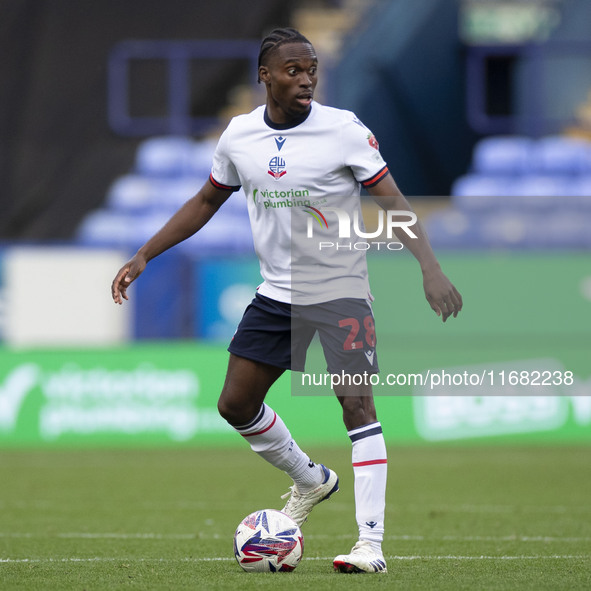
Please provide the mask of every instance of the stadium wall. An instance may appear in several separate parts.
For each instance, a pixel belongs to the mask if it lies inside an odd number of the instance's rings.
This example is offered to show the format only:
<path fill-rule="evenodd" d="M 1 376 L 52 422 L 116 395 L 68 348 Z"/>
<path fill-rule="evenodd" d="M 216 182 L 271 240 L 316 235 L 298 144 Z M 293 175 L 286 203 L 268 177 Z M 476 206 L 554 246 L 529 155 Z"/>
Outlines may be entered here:
<path fill-rule="evenodd" d="M 111 180 L 131 169 L 138 139 L 115 137 L 107 125 L 107 62 L 110 50 L 120 41 L 131 39 L 259 39 L 269 27 L 288 23 L 292 1 L 249 0 L 247 10 L 241 0 L 219 0 L 213 3 L 189 0 L 102 0 L 98 2 L 81 2 L 77 0 L 4 0 L 0 6 L 0 164 L 0 239 L 57 240 L 70 238 L 85 212 L 101 205 Z M 193 81 L 192 109 L 196 115 L 216 114 L 225 103 L 227 93 L 243 75 L 234 62 L 218 63 L 200 65 Z M 138 86 L 131 108 L 139 115 L 163 115 L 166 101 L 166 73 L 158 63 L 152 62 L 135 72 L 133 82 Z"/>
<path fill-rule="evenodd" d="M 591 4 L 586 0 L 566 0 L 560 4 L 560 16 L 558 25 L 550 34 L 546 44 L 549 50 L 538 66 L 533 83 L 531 74 L 523 61 L 518 66 L 515 73 L 513 94 L 518 124 L 515 129 L 515 133 L 537 136 L 553 133 L 563 133 L 566 124 L 574 123 L 577 111 L 587 99 L 591 83 L 591 36 L 587 24 L 591 19 Z M 565 48 L 561 51 L 552 51 L 553 44 Z M 532 115 L 540 117 L 540 121 L 536 121 Z M 544 43 L 539 50 L 544 53 Z M 538 112 L 532 113 L 532 108 Z"/>
<path fill-rule="evenodd" d="M 403 193 L 418 196 L 449 195 L 451 183 L 467 169 L 476 135 L 470 131 L 466 118 L 463 48 L 458 37 L 458 14 L 460 3 L 447 0 L 424 0 L 419 3 L 394 2 L 377 4 L 361 34 L 350 39 L 333 76 L 331 103 L 339 107 L 353 110 L 363 122 L 377 134 L 381 151 Z"/>
<path fill-rule="evenodd" d="M 591 351 L 587 340 L 591 327 L 591 278 L 585 253 L 495 253 L 466 254 L 440 253 L 441 263 L 464 297 L 465 307 L 458 317 L 443 324 L 430 310 L 422 292 L 420 272 L 412 258 L 402 254 L 371 257 L 370 266 L 379 343 L 378 352 L 382 378 L 396 375 L 396 382 L 376 385 L 377 403 L 388 443 L 402 444 L 453 443 L 560 442 L 591 442 Z M 241 445 L 241 441 L 217 415 L 216 404 L 227 365 L 226 338 L 223 343 L 196 341 L 166 341 L 95 347 L 0 348 L 0 447 L 38 446 Z M 306 443 L 330 444 L 344 441 L 346 437 L 338 404 L 326 386 L 301 385 L 302 374 L 285 375 L 269 395 L 269 403 L 285 417 L 297 438 Z M 326 375 L 321 353 L 315 343 L 309 353 L 306 372 L 318 376 Z M 208 306 L 219 307 L 221 293 L 233 285 L 211 281 Z M 236 274 L 234 287 L 256 280 L 255 265 L 251 266 L 252 276 Z M 220 268 L 224 277 L 233 277 L 231 260 Z M 133 287 L 132 300 L 149 271 Z"/>
<path fill-rule="evenodd" d="M 0 351 L 0 447 L 77 446 L 88 447 L 118 446 L 241 445 L 242 441 L 218 415 L 216 405 L 223 382 L 227 360 L 226 347 L 201 344 L 165 343 L 124 348 L 77 350 Z M 527 388 L 523 386 L 500 387 L 495 391 L 488 387 L 472 388 L 470 393 L 459 394 L 459 388 L 433 389 L 410 386 L 391 388 L 391 396 L 377 396 L 376 402 L 387 442 L 395 444 L 425 444 L 429 442 L 482 443 L 558 443 L 591 442 L 591 382 L 587 365 L 570 361 L 567 350 L 554 351 L 554 357 L 524 355 L 521 350 L 506 347 L 504 361 L 461 365 L 469 371 L 494 370 L 498 379 L 502 370 L 508 375 L 512 369 L 552 369 L 570 367 L 575 372 L 576 387 Z M 290 379 L 286 374 L 274 388 L 266 401 L 287 420 L 295 436 L 307 444 L 331 444 L 344 441 L 346 437 L 338 402 L 329 395 L 292 395 Z M 422 371 L 432 365 L 442 367 L 438 352 L 432 348 L 408 349 L 396 358 L 398 374 Z"/>

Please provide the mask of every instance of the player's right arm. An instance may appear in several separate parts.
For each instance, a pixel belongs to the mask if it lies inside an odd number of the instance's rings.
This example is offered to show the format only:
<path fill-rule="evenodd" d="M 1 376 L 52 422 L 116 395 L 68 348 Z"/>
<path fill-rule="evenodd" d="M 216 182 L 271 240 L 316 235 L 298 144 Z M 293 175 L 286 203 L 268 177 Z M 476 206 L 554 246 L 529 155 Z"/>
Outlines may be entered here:
<path fill-rule="evenodd" d="M 150 260 L 172 247 L 193 235 L 205 225 L 232 193 L 232 189 L 223 189 L 215 186 L 208 180 L 195 196 L 188 200 L 153 237 L 149 239 L 127 263 L 119 270 L 112 283 L 111 290 L 112 297 L 115 303 L 122 304 L 123 299 L 128 299 L 127 288 L 143 271 Z"/>

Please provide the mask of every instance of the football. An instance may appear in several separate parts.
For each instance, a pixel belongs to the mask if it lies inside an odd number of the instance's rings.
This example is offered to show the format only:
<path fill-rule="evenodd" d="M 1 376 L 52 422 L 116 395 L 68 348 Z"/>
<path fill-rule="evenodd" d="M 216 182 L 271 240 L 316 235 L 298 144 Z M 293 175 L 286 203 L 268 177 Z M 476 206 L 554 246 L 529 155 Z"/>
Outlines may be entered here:
<path fill-rule="evenodd" d="M 289 516 L 277 510 L 271 509 L 263 509 L 255 512 L 244 518 L 237 528 L 234 537 L 234 554 L 239 565 L 247 572 L 286 572 L 293 571 L 301 560 L 303 553 L 303 537 L 300 529 L 296 522 Z"/>

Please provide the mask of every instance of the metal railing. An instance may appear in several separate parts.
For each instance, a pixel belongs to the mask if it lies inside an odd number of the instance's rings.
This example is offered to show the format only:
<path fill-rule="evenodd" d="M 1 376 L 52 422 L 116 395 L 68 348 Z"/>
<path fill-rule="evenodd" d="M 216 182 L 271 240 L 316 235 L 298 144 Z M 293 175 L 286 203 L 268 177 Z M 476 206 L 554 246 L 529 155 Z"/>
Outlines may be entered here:
<path fill-rule="evenodd" d="M 559 130 L 562 126 L 573 123 L 574 113 L 570 118 L 547 115 L 546 93 L 549 81 L 547 69 L 548 60 L 560 57 L 591 59 L 591 42 L 581 41 L 550 41 L 543 43 L 536 43 L 516 45 L 471 46 L 467 48 L 467 67 L 466 74 L 467 92 L 466 97 L 468 122 L 476 132 L 486 134 L 523 133 L 536 137 Z M 504 115 L 494 115 L 487 112 L 487 83 L 486 68 L 488 59 L 498 57 L 515 58 L 523 70 L 521 83 L 523 94 L 520 100 L 521 112 Z M 517 80 L 513 80 L 513 98 L 517 99 Z M 591 88 L 591 75 L 589 70 L 581 72 L 588 75 L 587 88 Z M 556 92 L 569 92 L 568 87 Z"/>
<path fill-rule="evenodd" d="M 247 60 L 253 82 L 257 79 L 259 42 L 250 40 L 218 40 L 205 41 L 151 40 L 131 40 L 118 43 L 110 53 L 108 63 L 108 123 L 115 133 L 126 136 L 145 136 L 163 134 L 177 134 L 184 135 L 204 133 L 218 122 L 218 117 L 192 116 L 190 108 L 191 90 L 190 69 L 192 60 Z M 167 113 L 160 117 L 135 116 L 130 113 L 130 64 L 136 60 L 164 60 L 167 70 Z"/>

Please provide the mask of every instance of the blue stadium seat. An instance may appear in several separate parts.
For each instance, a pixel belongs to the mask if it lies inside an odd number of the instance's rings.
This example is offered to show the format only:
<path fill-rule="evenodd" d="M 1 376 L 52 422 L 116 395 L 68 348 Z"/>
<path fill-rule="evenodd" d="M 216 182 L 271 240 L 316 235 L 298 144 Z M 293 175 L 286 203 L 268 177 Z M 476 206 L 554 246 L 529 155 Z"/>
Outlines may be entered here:
<path fill-rule="evenodd" d="M 573 194 L 580 198 L 580 207 L 586 209 L 591 209 L 591 174 L 581 176 L 573 182 Z"/>
<path fill-rule="evenodd" d="M 166 136 L 151 138 L 141 143 L 137 151 L 134 172 L 115 179 L 108 190 L 106 197 L 106 208 L 88 213 L 78 228 L 77 239 L 81 244 L 119 247 L 132 249 L 140 246 L 161 228 L 176 211 L 206 183 L 210 172 L 213 154 L 217 142 L 212 140 L 195 141 L 187 137 Z M 229 198 L 210 222 L 196 235 L 180 245 L 181 249 L 192 255 L 253 253 L 252 236 L 248 219 L 247 203 L 244 193 L 241 189 Z"/>
<path fill-rule="evenodd" d="M 515 180 L 510 189 L 514 196 L 533 197 L 560 197 L 572 194 L 574 190 L 573 185 L 573 179 L 569 177 L 546 175 L 533 175 L 527 175 L 519 179 Z"/>
<path fill-rule="evenodd" d="M 474 171 L 482 174 L 507 175 L 521 174 L 526 172 L 531 168 L 533 140 L 522 136 L 495 136 L 481 139 L 474 148 L 472 164 Z"/>
<path fill-rule="evenodd" d="M 191 153 L 190 168 L 192 173 L 198 176 L 208 177 L 210 173 L 214 154 L 217 143 L 217 139 L 212 140 L 205 140 L 194 142 L 194 143 Z"/>
<path fill-rule="evenodd" d="M 135 239 L 139 240 L 142 245 L 145 242 L 157 232 L 159 231 L 170 218 L 169 211 L 151 211 L 142 216 L 135 216 L 135 227 L 133 232 Z"/>
<path fill-rule="evenodd" d="M 453 206 L 459 211 L 471 215 L 486 215 L 505 207 L 509 198 L 501 196 L 454 196 L 452 199 Z"/>
<path fill-rule="evenodd" d="M 107 207 L 115 210 L 126 211 L 141 211 L 153 206 L 155 198 L 157 194 L 157 187 L 154 181 L 149 178 L 137 175 L 130 174 L 119 177 L 112 183 L 107 192 L 106 201 Z"/>
<path fill-rule="evenodd" d="M 77 241 L 82 244 L 92 246 L 114 247 L 131 248 L 141 243 L 135 237 L 134 228 L 137 228 L 137 216 L 104 209 L 100 209 L 91 212 L 85 216 L 77 231 Z"/>
<path fill-rule="evenodd" d="M 170 214 L 167 210 L 126 213 L 112 210 L 102 209 L 93 211 L 86 216 L 78 228 L 77 241 L 81 244 L 92 246 L 113 247 L 135 249 L 144 243 L 152 236 L 168 221 Z M 179 245 L 180 250 L 193 255 L 206 256 L 224 254 L 253 254 L 252 236 L 248 220 L 245 216 L 219 212 L 195 235 Z"/>
<path fill-rule="evenodd" d="M 242 189 L 232 194 L 222 206 L 218 214 L 215 215 L 225 215 L 229 214 L 243 217 L 244 219 L 248 219 L 248 213 L 246 197 Z"/>
<path fill-rule="evenodd" d="M 453 248 L 476 247 L 483 246 L 480 230 L 481 218 L 472 216 L 451 208 L 434 212 L 427 217 L 424 222 L 425 228 L 430 240 L 434 247 L 439 248 Z"/>
<path fill-rule="evenodd" d="M 192 164 L 195 142 L 188 137 L 176 136 L 163 136 L 148 139 L 141 143 L 136 153 L 135 169 L 139 174 L 151 176 L 178 176 L 192 173 Z"/>
<path fill-rule="evenodd" d="M 457 179 L 452 188 L 452 202 L 454 209 L 437 212 L 428 218 L 425 223 L 429 236 L 437 246 L 515 249 L 528 249 L 591 248 L 591 143 L 558 136 L 551 136 L 538 140 L 514 136 L 499 136 L 482 139 L 474 149 L 472 172 Z"/>
<path fill-rule="evenodd" d="M 177 210 L 181 206 L 190 198 L 194 196 L 207 180 L 207 177 L 185 176 L 174 177 L 176 178 L 164 179 L 159 180 L 158 192 L 154 205 L 155 208 L 165 210 L 170 213 Z"/>
<path fill-rule="evenodd" d="M 243 216 L 225 215 L 215 215 L 199 232 L 179 245 L 181 251 L 197 256 L 202 256 L 238 254 L 253 254 L 254 250 L 251 229 L 249 223 Z"/>
<path fill-rule="evenodd" d="M 532 160 L 533 170 L 542 174 L 554 174 L 577 175 L 591 170 L 591 142 L 563 136 L 548 136 L 537 141 L 533 148 L 533 156 Z"/>
<path fill-rule="evenodd" d="M 510 187 L 516 178 L 509 176 L 496 176 L 476 174 L 467 174 L 457 179 L 452 186 L 451 193 L 454 197 L 483 197 L 475 204 L 471 203 L 471 199 L 458 199 L 457 201 L 468 208 L 473 207 L 479 208 L 492 206 L 494 203 L 494 198 L 489 202 L 485 198 L 490 197 L 495 198 L 504 195 L 511 195 Z"/>

